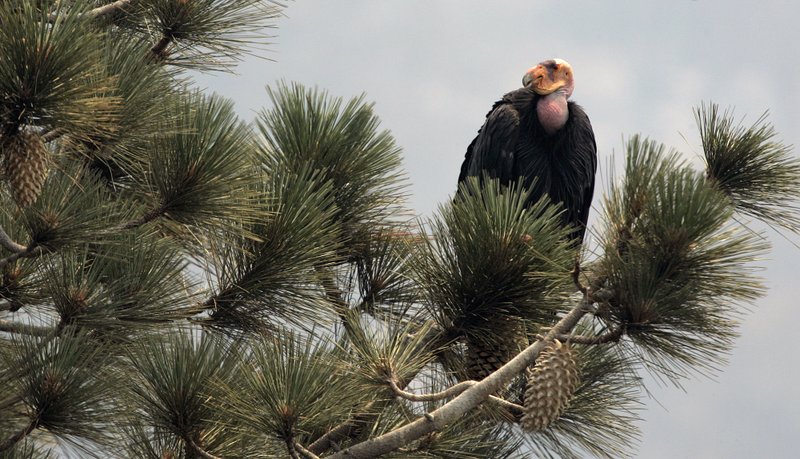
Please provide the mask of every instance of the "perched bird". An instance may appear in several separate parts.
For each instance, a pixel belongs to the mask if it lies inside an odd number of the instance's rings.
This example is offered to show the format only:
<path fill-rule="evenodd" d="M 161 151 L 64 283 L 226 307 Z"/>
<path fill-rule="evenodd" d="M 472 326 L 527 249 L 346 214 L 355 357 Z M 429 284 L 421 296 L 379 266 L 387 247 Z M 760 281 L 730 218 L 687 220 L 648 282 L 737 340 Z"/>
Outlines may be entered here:
<path fill-rule="evenodd" d="M 526 72 L 522 81 L 523 87 L 506 94 L 494 104 L 478 134 L 468 147 L 460 172 L 459 183 L 470 176 L 497 178 L 503 183 L 510 184 L 522 177 L 524 185 L 532 190 L 527 205 L 533 204 L 547 194 L 553 203 L 560 203 L 563 207 L 562 220 L 564 224 L 575 226 L 570 238 L 582 243 L 593 194 L 597 161 L 595 139 L 589 119 L 580 106 L 568 100 L 574 91 L 574 79 L 572 67 L 563 59 L 550 59 L 542 62 Z"/>

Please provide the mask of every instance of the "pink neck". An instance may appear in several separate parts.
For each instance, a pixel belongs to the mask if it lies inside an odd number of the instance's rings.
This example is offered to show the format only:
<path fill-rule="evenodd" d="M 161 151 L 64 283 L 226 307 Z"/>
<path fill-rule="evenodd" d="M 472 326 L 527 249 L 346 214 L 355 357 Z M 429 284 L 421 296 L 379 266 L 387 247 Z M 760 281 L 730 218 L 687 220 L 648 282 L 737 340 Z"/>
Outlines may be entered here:
<path fill-rule="evenodd" d="M 558 90 L 539 99 L 536 109 L 539 121 L 547 134 L 551 135 L 555 133 L 565 125 L 569 115 L 567 101 L 568 94 L 564 91 Z"/>

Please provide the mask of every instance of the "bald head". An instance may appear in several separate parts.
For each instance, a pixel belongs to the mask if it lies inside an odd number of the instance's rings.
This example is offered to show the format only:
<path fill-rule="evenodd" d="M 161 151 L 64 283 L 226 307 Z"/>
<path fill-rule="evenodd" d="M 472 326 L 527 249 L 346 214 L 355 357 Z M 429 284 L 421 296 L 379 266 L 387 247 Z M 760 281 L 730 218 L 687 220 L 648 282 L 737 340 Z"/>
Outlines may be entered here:
<path fill-rule="evenodd" d="M 574 88 L 574 79 L 572 67 L 569 63 L 562 59 L 555 58 L 546 60 L 528 70 L 523 77 L 523 86 L 528 87 L 540 95 L 547 95 L 559 90 L 564 93 L 565 97 L 570 97 Z"/>

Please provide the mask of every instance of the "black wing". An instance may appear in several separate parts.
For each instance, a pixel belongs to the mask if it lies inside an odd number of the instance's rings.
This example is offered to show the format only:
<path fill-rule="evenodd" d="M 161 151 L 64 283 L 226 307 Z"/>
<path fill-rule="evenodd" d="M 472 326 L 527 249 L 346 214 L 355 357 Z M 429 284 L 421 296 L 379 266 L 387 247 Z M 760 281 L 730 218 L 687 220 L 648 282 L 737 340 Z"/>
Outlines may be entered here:
<path fill-rule="evenodd" d="M 505 183 L 517 179 L 513 175 L 515 157 L 514 153 L 519 133 L 520 115 L 518 111 L 506 97 L 504 99 L 494 104 L 478 134 L 468 147 L 459 177 L 459 182 L 470 176 L 481 177 L 484 173 L 489 177 L 498 178 Z"/>
<path fill-rule="evenodd" d="M 576 104 L 570 104 L 570 125 L 567 133 L 568 137 L 567 142 L 571 151 L 571 165 L 576 183 L 575 200 L 567 209 L 567 219 L 578 227 L 572 237 L 579 237 L 581 241 L 584 235 L 593 197 L 597 164 L 596 142 L 591 124 L 588 117 L 581 107 Z"/>

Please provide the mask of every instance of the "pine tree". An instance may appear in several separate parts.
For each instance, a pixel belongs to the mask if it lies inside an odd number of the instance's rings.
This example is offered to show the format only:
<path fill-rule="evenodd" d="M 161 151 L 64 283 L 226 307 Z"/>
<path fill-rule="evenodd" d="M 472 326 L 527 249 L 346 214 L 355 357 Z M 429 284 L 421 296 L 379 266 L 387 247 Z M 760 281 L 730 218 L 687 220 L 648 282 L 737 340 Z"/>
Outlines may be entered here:
<path fill-rule="evenodd" d="M 363 96 L 346 99 L 294 83 L 281 83 L 267 90 L 271 103 L 251 125 L 237 118 L 230 100 L 195 89 L 185 70 L 223 71 L 270 41 L 262 32 L 281 14 L 282 4 L 264 0 L 0 0 L 0 418 L 0 456 L 9 458 L 76 457 L 208 458 L 261 457 L 520 457 L 532 453 L 547 457 L 622 457 L 634 454 L 643 369 L 678 383 L 689 375 L 716 372 L 736 336 L 736 322 L 765 289 L 753 272 L 769 243 L 735 218 L 740 214 L 800 231 L 800 165 L 763 117 L 747 127 L 711 103 L 695 112 L 707 167 L 701 173 L 659 143 L 636 135 L 627 139 L 624 174 L 609 183 L 594 253 L 577 254 L 559 223 L 559 208 L 544 200 L 526 209 L 526 188 L 469 181 L 429 219 L 417 221 L 403 203 L 407 189 L 399 148 Z"/>

